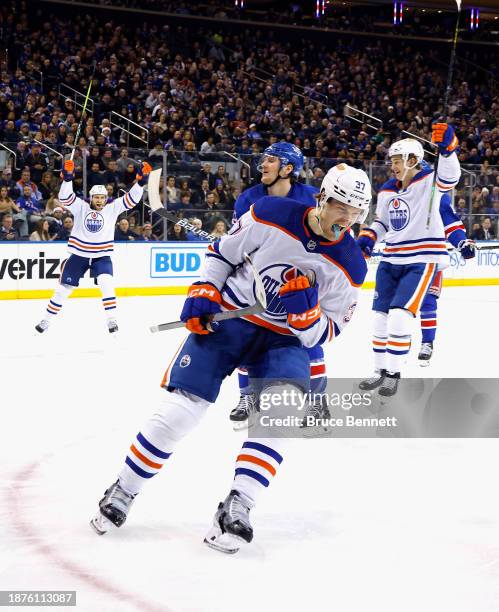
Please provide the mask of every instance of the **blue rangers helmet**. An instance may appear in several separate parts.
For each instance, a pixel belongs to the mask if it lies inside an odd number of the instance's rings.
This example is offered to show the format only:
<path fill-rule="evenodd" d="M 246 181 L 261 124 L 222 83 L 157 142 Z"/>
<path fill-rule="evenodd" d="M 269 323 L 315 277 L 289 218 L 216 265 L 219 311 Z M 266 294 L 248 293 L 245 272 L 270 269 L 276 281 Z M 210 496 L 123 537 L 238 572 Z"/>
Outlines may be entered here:
<path fill-rule="evenodd" d="M 277 157 L 281 162 L 281 167 L 290 164 L 293 166 L 292 176 L 298 178 L 304 164 L 304 158 L 303 154 L 299 148 L 293 144 L 283 141 L 276 143 L 269 146 L 263 151 L 262 158 L 266 156 L 271 157 Z"/>

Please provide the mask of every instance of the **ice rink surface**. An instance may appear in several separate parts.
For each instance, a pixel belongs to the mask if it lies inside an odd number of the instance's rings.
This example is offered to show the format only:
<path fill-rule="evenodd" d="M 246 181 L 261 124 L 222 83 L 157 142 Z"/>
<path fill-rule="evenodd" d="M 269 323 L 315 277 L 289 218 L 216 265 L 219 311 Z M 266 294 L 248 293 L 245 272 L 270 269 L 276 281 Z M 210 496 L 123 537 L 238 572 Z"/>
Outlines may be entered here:
<path fill-rule="evenodd" d="M 183 441 L 164 469 L 138 496 L 125 527 L 100 538 L 88 527 L 104 489 L 114 481 L 132 439 L 162 397 L 159 382 L 185 331 L 149 334 L 148 325 L 177 318 L 183 297 L 119 299 L 120 338 L 109 337 L 98 299 L 70 299 L 58 321 L 41 337 L 32 328 L 44 314 L 45 300 L 0 302 L 2 329 L 0 348 L 1 395 L 0 428 L 0 590 L 77 590 L 77 611 L 111 612 L 291 610 L 357 612 L 372 610 L 387 612 L 482 612 L 499 610 L 499 450 L 498 440 L 313 439 L 291 441 L 279 474 L 252 513 L 254 544 L 229 557 L 201 544 L 218 502 L 226 496 L 232 479 L 233 463 L 245 434 L 233 432 L 227 416 L 238 399 L 236 376 L 225 382 L 218 401 L 195 432 Z M 416 363 L 417 333 L 406 372 L 407 376 L 454 377 L 497 377 L 499 287 L 445 288 L 440 300 L 438 341 L 431 367 L 422 370 Z M 363 291 L 357 312 L 343 334 L 326 351 L 329 376 L 363 376 L 371 373 L 371 292 Z"/>

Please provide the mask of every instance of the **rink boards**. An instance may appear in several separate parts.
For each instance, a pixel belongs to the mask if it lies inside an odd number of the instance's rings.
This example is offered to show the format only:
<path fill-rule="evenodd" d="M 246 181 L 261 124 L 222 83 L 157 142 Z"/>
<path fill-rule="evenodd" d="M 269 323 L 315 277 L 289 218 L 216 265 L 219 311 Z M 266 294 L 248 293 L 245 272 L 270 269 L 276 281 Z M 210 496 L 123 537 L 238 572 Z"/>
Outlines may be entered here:
<path fill-rule="evenodd" d="M 127 243 L 117 243 L 112 256 L 118 296 L 183 294 L 188 286 L 199 278 L 207 243 L 179 242 L 131 242 Z M 4 242 L 0 247 L 0 299 L 32 299 L 49 297 L 59 277 L 61 266 L 68 257 L 65 243 L 30 242 Z M 489 247 L 478 252 L 474 260 L 465 260 L 455 251 L 450 252 L 450 266 L 445 271 L 444 285 L 451 286 L 499 285 L 499 242 L 488 242 L 481 245 Z M 73 292 L 73 297 L 93 297 L 101 294 L 88 274 L 81 282 L 79 288 Z M 380 259 L 379 255 L 371 258 L 368 263 L 368 273 L 363 288 L 373 289 L 377 266 Z"/>

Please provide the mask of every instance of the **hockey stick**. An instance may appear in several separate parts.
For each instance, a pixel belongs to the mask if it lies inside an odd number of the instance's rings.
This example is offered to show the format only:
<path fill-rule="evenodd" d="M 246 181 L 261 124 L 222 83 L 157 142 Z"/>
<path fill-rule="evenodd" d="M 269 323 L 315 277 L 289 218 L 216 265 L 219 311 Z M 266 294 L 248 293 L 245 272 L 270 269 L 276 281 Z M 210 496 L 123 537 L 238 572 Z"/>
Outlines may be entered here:
<path fill-rule="evenodd" d="M 458 13 L 456 22 L 452 48 L 447 79 L 446 89 L 444 97 L 444 106 L 443 111 L 444 121 L 446 121 L 447 117 L 448 102 L 452 84 L 455 60 L 460 17 L 461 13 L 461 0 L 456 0 L 458 9 Z M 436 188 L 436 182 L 438 174 L 438 166 L 440 158 L 440 148 L 437 152 L 431 190 L 426 226 L 426 230 L 430 227 L 430 222 Z"/>
<path fill-rule="evenodd" d="M 377 132 L 380 129 L 384 128 L 382 120 L 376 117 L 349 105 L 350 104 L 346 104 L 344 108 L 349 110 L 349 115 L 344 112 L 344 116 L 359 123 L 366 124 L 370 128 Z M 371 125 L 368 121 L 359 119 L 355 117 L 352 113 L 357 113 L 361 115 L 377 122 L 377 125 Z"/>
<path fill-rule="evenodd" d="M 190 231 L 196 235 L 207 240 L 213 241 L 219 238 L 195 226 L 186 219 L 178 219 L 175 215 L 164 208 L 159 195 L 159 189 L 162 170 L 161 167 L 150 172 L 148 182 L 149 208 L 160 216 L 177 225 L 184 227 L 186 231 Z"/>
<path fill-rule="evenodd" d="M 244 254 L 244 260 L 249 266 L 254 277 L 256 301 L 254 305 L 236 310 L 219 312 L 215 314 L 211 320 L 218 321 L 232 319 L 254 314 L 258 314 L 262 312 L 266 309 L 267 305 L 265 290 L 262 281 L 258 272 L 254 266 L 249 255 Z M 167 323 L 161 324 L 149 327 L 152 333 L 184 327 L 186 322 L 180 321 L 174 321 Z"/>
<path fill-rule="evenodd" d="M 483 246 L 477 243 L 476 243 L 473 249 L 476 251 L 495 250 L 499 250 L 499 243 L 496 245 L 483 245 Z M 460 252 L 460 250 L 453 246 L 452 250 L 458 252 Z"/>
<path fill-rule="evenodd" d="M 402 130 L 402 133 L 428 144 L 435 148 L 437 148 L 436 144 L 418 135 L 413 133 L 406 130 Z M 434 152 L 427 149 L 423 149 L 426 153 L 435 157 L 438 155 Z"/>
<path fill-rule="evenodd" d="M 90 78 L 88 87 L 83 107 L 79 124 L 77 130 L 76 136 L 74 142 L 73 150 L 71 151 L 70 160 L 73 160 L 80 135 L 81 130 L 84 119 L 84 116 L 88 102 L 92 85 L 92 83 L 95 72 L 96 65 L 94 60 L 94 65 L 92 74 Z"/>

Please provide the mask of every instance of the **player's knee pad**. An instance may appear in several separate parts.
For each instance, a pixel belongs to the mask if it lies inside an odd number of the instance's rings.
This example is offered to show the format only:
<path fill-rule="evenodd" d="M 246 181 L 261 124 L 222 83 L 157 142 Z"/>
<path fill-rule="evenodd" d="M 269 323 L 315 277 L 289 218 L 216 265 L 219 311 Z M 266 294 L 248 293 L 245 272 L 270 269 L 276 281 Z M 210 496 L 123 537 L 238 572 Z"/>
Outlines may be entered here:
<path fill-rule="evenodd" d="M 388 331 L 390 335 L 402 336 L 411 334 L 414 318 L 411 312 L 405 309 L 399 308 L 394 308 L 389 311 L 388 316 Z"/>
<path fill-rule="evenodd" d="M 205 414 L 210 403 L 207 401 L 192 394 L 176 388 L 174 391 L 166 393 L 164 398 L 160 407 L 153 415 L 151 421 L 154 422 L 155 427 L 163 430 L 163 435 L 167 437 L 171 442 L 177 442 L 192 430 L 201 420 Z"/>
<path fill-rule="evenodd" d="M 373 332 L 375 336 L 382 337 L 387 337 L 387 330 L 388 314 L 380 311 L 375 311 L 374 316 Z"/>

